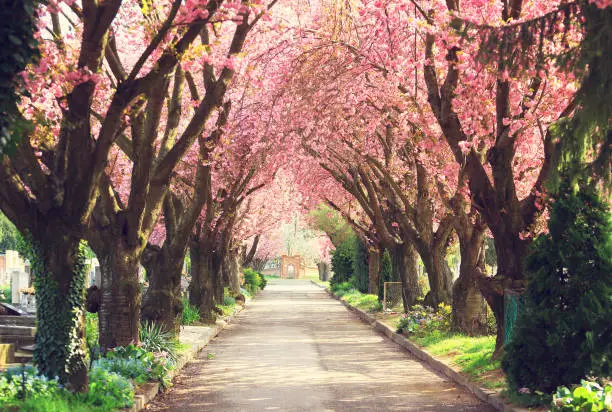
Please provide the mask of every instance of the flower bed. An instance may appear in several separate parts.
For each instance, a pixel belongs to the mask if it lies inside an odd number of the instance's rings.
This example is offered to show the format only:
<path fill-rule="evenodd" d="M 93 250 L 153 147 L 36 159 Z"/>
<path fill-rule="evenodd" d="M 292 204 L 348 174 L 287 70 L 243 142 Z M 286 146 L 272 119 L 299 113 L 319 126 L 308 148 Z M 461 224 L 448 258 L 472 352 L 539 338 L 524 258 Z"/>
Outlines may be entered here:
<path fill-rule="evenodd" d="M 93 332 L 88 344 L 90 355 L 93 360 L 89 373 L 89 392 L 76 394 L 69 391 L 61 385 L 57 378 L 51 379 L 39 375 L 37 368 L 30 366 L 12 368 L 0 374 L 0 410 L 53 411 L 109 411 L 133 406 L 137 385 L 153 382 L 158 383 L 164 388 L 170 386 L 169 374 L 175 367 L 177 355 L 181 345 L 158 326 L 144 323 L 140 329 L 140 344 L 114 348 L 101 357 L 97 344 L 97 336 Z M 97 331 L 97 315 L 90 314 L 87 318 L 88 332 Z"/>

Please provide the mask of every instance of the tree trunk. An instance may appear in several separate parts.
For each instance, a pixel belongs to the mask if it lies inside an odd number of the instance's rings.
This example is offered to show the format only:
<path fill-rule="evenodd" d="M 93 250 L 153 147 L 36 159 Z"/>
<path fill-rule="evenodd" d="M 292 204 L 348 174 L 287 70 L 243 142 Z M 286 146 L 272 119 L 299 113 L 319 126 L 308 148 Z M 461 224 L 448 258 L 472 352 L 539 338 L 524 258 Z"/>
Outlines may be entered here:
<path fill-rule="evenodd" d="M 95 250 L 100 262 L 102 278 L 102 296 L 99 314 L 100 344 L 102 351 L 119 346 L 126 346 L 130 344 L 139 342 L 140 296 L 140 287 L 138 275 L 141 254 L 137 248 L 123 247 L 120 240 L 117 244 L 107 244 L 105 250 Z"/>
<path fill-rule="evenodd" d="M 460 274 L 453 286 L 452 318 L 453 328 L 469 335 L 482 335 L 487 333 L 486 302 L 478 286 L 477 278 L 486 277 L 484 254 L 484 230 L 479 230 L 472 228 L 469 233 L 459 234 L 461 259 Z"/>
<path fill-rule="evenodd" d="M 402 285 L 402 296 L 404 311 L 407 313 L 410 308 L 415 305 L 422 292 L 418 282 L 418 254 L 412 245 L 406 244 L 395 246 L 392 253 L 392 270 L 394 273 L 393 278 L 399 278 Z"/>
<path fill-rule="evenodd" d="M 71 390 L 77 392 L 86 392 L 88 388 L 88 378 L 87 373 L 84 306 L 85 300 L 85 278 L 83 257 L 79 253 L 79 245 L 80 239 L 69 235 L 67 230 L 47 227 L 47 232 L 34 238 L 34 249 L 30 257 L 37 295 L 37 330 L 35 340 L 34 361 L 42 374 L 50 378 L 57 376 Z"/>
<path fill-rule="evenodd" d="M 368 272 L 369 278 L 368 289 L 368 293 L 378 295 L 380 285 L 381 265 L 382 253 L 380 248 L 373 246 L 369 246 L 368 251 Z"/>
<path fill-rule="evenodd" d="M 225 278 L 221 266 L 218 266 L 216 270 L 213 272 L 214 298 L 216 304 L 221 305 L 224 303 L 225 294 L 224 292 L 224 288 L 228 283 L 228 279 Z M 216 258 L 221 260 L 224 258 Z"/>
<path fill-rule="evenodd" d="M 446 255 L 446 245 L 437 245 L 428 250 L 421 251 L 420 255 L 427 273 L 430 287 L 430 290 L 424 300 L 424 304 L 433 308 L 437 308 L 440 303 L 450 304 L 452 297 L 452 273 L 445 259 Z"/>
<path fill-rule="evenodd" d="M 200 313 L 200 321 L 207 323 L 212 323 L 216 322 L 214 291 L 215 293 L 213 275 L 216 270 L 215 257 L 202 241 L 190 245 L 190 253 L 192 265 L 192 279 L 189 288 L 189 300 L 190 304 L 198 308 Z"/>
<path fill-rule="evenodd" d="M 503 289 L 500 283 L 493 277 L 480 277 L 476 280 L 481 293 L 484 297 L 492 311 L 495 317 L 497 326 L 496 345 L 492 358 L 497 359 L 503 354 L 503 350 L 505 333 L 504 315 L 505 317 Z"/>
<path fill-rule="evenodd" d="M 141 320 L 151 322 L 163 325 L 164 329 L 173 333 L 177 336 L 180 331 L 182 311 L 181 286 L 182 269 L 185 256 L 185 252 L 172 253 L 170 249 L 162 247 L 160 251 L 154 254 L 150 260 L 143 259 L 143 265 L 146 267 L 149 286 L 146 293 L 143 297 L 143 301 L 141 311 Z"/>
<path fill-rule="evenodd" d="M 224 260 L 223 270 L 224 274 L 223 278 L 227 280 L 227 284 L 229 285 L 231 293 L 235 296 L 240 295 L 240 288 L 241 284 L 240 279 L 240 265 L 238 256 L 234 253 L 228 253 Z"/>
<path fill-rule="evenodd" d="M 496 347 L 492 358 L 499 358 L 503 353 L 503 349 L 505 338 L 505 320 L 504 289 L 522 290 L 525 286 L 522 263 L 525 252 L 525 248 L 526 242 L 520 240 L 516 234 L 511 230 L 505 231 L 501 231 L 499 225 L 494 232 L 494 241 L 498 265 L 496 275 L 492 278 L 487 278 L 478 282 L 481 292 L 487 301 L 496 318 L 497 330 Z"/>

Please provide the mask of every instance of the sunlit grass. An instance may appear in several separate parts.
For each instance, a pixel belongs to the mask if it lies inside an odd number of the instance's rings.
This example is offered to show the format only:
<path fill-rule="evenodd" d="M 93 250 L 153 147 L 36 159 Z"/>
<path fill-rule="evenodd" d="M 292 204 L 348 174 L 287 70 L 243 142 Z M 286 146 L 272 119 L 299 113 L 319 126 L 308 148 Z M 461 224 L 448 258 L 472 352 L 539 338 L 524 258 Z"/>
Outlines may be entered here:
<path fill-rule="evenodd" d="M 492 389 L 506 388 L 505 378 L 501 369 L 500 361 L 491 359 L 495 346 L 495 336 L 479 336 L 473 337 L 449 331 L 433 330 L 422 330 L 407 336 L 409 340 L 424 348 L 430 354 L 441 357 L 449 361 L 461 372 L 467 375 L 481 386 Z M 390 315 L 380 319 L 395 330 L 402 315 Z"/>
<path fill-rule="evenodd" d="M 381 310 L 382 306 L 378 299 L 377 295 L 367 294 L 363 294 L 358 291 L 354 290 L 343 295 L 342 300 L 346 301 L 350 305 L 369 312 L 376 312 Z"/>

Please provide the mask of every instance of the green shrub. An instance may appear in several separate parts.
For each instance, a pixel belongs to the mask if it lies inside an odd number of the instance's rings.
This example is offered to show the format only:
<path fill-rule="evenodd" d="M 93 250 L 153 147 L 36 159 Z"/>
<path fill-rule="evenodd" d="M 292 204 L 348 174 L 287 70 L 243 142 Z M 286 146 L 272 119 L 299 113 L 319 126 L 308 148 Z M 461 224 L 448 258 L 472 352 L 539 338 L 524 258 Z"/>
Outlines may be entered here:
<path fill-rule="evenodd" d="M 259 289 L 263 289 L 261 288 L 263 276 L 254 270 L 250 268 L 245 268 L 243 272 L 244 276 L 245 284 L 246 288 L 251 294 L 255 294 Z"/>
<path fill-rule="evenodd" d="M 566 387 L 559 387 L 553 397 L 552 406 L 552 411 L 567 412 L 575 412 L 588 411 L 592 412 L 603 411 L 612 411 L 612 383 L 607 383 L 604 387 L 597 382 L 582 380 L 580 385 L 571 390 Z"/>
<path fill-rule="evenodd" d="M 139 337 L 141 344 L 141 348 L 147 351 L 155 354 L 162 353 L 166 353 L 169 359 L 173 362 L 175 362 L 177 358 L 178 347 L 179 343 L 170 332 L 164 330 L 161 324 L 142 322 L 139 331 Z"/>
<path fill-rule="evenodd" d="M 150 381 L 150 374 L 142 360 L 129 358 L 126 359 L 122 358 L 100 358 L 94 362 L 94 368 L 102 369 L 111 372 L 116 373 L 122 376 L 133 380 L 135 383 L 140 384 Z"/>
<path fill-rule="evenodd" d="M 181 325 L 191 325 L 200 320 L 200 315 L 199 308 L 189 304 L 188 298 L 183 298 L 183 308 Z"/>
<path fill-rule="evenodd" d="M 158 353 L 154 353 L 133 345 L 115 348 L 107 352 L 105 357 L 94 362 L 94 367 L 99 366 L 113 372 L 118 372 L 127 377 L 137 380 L 138 382 L 153 381 L 158 381 L 165 387 L 169 386 L 170 382 L 168 376 L 168 371 L 174 367 L 174 363 L 169 358 L 165 352 Z"/>
<path fill-rule="evenodd" d="M 268 282 L 266 278 L 262 273 L 258 272 L 258 273 L 260 277 L 260 289 L 263 290 L 264 290 L 267 285 L 267 281 Z"/>
<path fill-rule="evenodd" d="M 612 359 L 612 329 L 610 325 L 612 314 L 612 227 L 607 204 L 598 197 L 596 189 L 583 184 L 578 194 L 566 185 L 555 199 L 549 223 L 549 234 L 538 237 L 531 246 L 525 265 L 528 283 L 524 298 L 524 306 L 517 320 L 514 335 L 505 349 L 505 355 L 502 364 L 507 376 L 510 389 L 528 388 L 533 392 L 551 393 L 559 386 L 578 381 L 586 376 L 609 376 Z"/>
<path fill-rule="evenodd" d="M 352 262 L 352 270 L 351 281 L 361 293 L 367 293 L 369 285 L 368 254 L 367 245 L 362 244 L 357 238 L 354 243 L 354 254 Z"/>
<path fill-rule="evenodd" d="M 223 305 L 226 306 L 234 306 L 236 303 L 236 299 L 230 296 L 225 296 L 223 301 Z"/>
<path fill-rule="evenodd" d="M 336 296 L 341 297 L 348 293 L 349 293 L 355 290 L 354 286 L 350 282 L 346 282 L 330 284 L 330 288 L 331 292 L 335 294 Z"/>
<path fill-rule="evenodd" d="M 19 366 L 9 368 L 0 374 L 0 404 L 8 403 L 14 401 L 24 398 L 32 398 L 46 396 L 54 396 L 59 390 L 59 384 L 57 379 L 49 379 L 44 376 L 38 374 L 37 368 L 32 366 L 25 366 L 25 368 Z M 25 386 L 23 384 L 25 376 Z M 25 393 L 22 392 L 25 388 Z"/>
<path fill-rule="evenodd" d="M 420 305 L 415 305 L 399 320 L 397 328 L 398 333 L 416 334 L 420 336 L 434 332 L 445 332 L 450 331 L 452 311 L 451 306 L 441 303 L 437 311 L 434 311 L 431 307 Z"/>
<path fill-rule="evenodd" d="M 348 282 L 353 274 L 353 264 L 355 257 L 357 240 L 354 235 L 341 243 L 332 253 L 331 263 L 333 275 L 330 281 L 330 285 L 346 282 Z"/>
<path fill-rule="evenodd" d="M 133 406 L 134 388 L 129 379 L 118 374 L 107 370 L 101 367 L 94 366 L 89 373 L 89 393 L 78 395 L 89 404 L 100 408 L 106 411 Z"/>

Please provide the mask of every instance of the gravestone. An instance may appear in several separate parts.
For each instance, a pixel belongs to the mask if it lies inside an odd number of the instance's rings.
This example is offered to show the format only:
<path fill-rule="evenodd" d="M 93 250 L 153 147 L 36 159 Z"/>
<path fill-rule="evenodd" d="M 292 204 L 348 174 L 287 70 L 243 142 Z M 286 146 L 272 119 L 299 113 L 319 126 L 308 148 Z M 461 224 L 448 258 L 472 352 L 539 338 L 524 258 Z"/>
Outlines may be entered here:
<path fill-rule="evenodd" d="M 11 273 L 11 300 L 12 304 L 17 305 L 15 304 L 20 304 L 20 294 L 19 290 L 23 288 L 27 288 L 29 285 L 29 274 L 24 271 L 14 270 Z"/>

